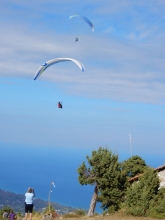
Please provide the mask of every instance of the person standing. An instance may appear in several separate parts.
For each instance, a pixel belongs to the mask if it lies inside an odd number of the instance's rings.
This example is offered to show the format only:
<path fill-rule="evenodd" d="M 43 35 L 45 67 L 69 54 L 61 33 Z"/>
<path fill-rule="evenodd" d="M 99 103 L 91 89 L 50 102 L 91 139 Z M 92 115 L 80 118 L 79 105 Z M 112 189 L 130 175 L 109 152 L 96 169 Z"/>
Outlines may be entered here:
<path fill-rule="evenodd" d="M 14 213 L 12 212 L 14 211 L 10 211 L 9 215 L 8 216 L 9 220 L 14 220 L 16 218 L 16 214 Z"/>
<path fill-rule="evenodd" d="M 30 220 L 32 220 L 33 205 L 33 198 L 35 197 L 35 193 L 33 188 L 28 188 L 27 192 L 25 194 L 25 220 L 27 220 L 28 214 L 29 212 L 30 214 Z"/>
<path fill-rule="evenodd" d="M 5 210 L 4 209 L 3 218 L 5 220 L 9 219 L 8 218 L 8 212 Z"/>

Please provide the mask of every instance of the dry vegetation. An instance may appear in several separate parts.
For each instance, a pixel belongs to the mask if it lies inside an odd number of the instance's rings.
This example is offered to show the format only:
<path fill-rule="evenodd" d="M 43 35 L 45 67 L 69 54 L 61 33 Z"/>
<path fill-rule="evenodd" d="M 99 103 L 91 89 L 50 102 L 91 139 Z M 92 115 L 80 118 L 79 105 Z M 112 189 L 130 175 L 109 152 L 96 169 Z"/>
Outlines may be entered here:
<path fill-rule="evenodd" d="M 106 216 L 108 215 L 102 216 L 104 215 L 98 215 L 93 217 L 81 216 L 83 217 L 73 216 L 68 218 L 67 216 L 67 218 L 64 216 L 59 216 L 59 218 L 55 218 L 55 220 L 66 220 L 64 219 L 73 220 L 79 220 L 77 219 L 82 220 L 156 220 L 155 218 L 143 217 L 137 217 L 125 215 L 124 213 L 115 213 L 117 214 L 113 214 Z M 33 216 L 33 220 L 40 220 L 42 219 L 42 215 L 40 214 L 41 215 L 37 214 L 36 214 L 34 215 Z"/>

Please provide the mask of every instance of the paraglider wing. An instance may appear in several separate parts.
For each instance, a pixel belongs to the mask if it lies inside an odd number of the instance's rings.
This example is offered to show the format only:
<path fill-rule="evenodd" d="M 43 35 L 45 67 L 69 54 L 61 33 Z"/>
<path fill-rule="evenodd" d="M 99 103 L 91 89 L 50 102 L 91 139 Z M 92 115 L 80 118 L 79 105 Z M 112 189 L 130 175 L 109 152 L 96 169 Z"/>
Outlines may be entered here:
<path fill-rule="evenodd" d="M 57 58 L 53 59 L 49 61 L 48 61 L 41 66 L 39 68 L 37 71 L 35 76 L 34 79 L 35 80 L 49 67 L 54 64 L 61 62 L 67 61 L 71 61 L 75 63 L 81 70 L 82 71 L 84 72 L 85 70 L 85 68 L 81 62 L 77 60 L 70 58 Z"/>
<path fill-rule="evenodd" d="M 87 17 L 79 15 L 73 15 L 68 18 L 71 19 L 75 17 L 78 17 L 82 19 L 91 27 L 92 31 L 94 31 L 94 25 L 92 23 Z"/>

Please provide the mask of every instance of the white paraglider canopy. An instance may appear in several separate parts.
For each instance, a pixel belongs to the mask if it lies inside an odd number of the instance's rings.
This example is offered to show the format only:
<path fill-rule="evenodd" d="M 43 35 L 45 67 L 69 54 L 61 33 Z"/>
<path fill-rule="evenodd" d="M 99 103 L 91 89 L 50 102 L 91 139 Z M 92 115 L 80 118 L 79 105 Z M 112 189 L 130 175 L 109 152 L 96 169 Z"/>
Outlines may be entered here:
<path fill-rule="evenodd" d="M 85 70 L 85 68 L 81 62 L 77 60 L 70 58 L 57 58 L 50 60 L 45 63 L 41 66 L 40 66 L 35 75 L 34 80 L 35 80 L 49 67 L 54 64 L 61 62 L 67 61 L 71 61 L 75 63 L 81 70 L 82 71 L 84 72 Z"/>
<path fill-rule="evenodd" d="M 94 30 L 94 25 L 93 24 L 87 17 L 79 15 L 73 15 L 69 17 L 69 19 L 76 18 L 80 18 L 83 19 L 91 28 L 93 32 Z"/>

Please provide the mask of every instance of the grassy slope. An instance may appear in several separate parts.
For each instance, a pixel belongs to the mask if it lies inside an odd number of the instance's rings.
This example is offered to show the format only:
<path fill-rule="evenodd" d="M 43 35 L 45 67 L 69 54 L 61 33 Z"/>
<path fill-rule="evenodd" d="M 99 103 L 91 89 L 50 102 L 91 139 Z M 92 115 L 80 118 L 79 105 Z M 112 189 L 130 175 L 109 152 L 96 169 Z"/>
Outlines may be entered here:
<path fill-rule="evenodd" d="M 156 220 L 155 218 L 143 217 L 135 217 L 126 215 L 121 213 L 117 213 L 117 214 L 110 215 L 108 216 L 104 216 L 100 215 L 93 217 L 85 217 L 87 216 L 80 217 L 76 217 L 76 216 L 68 218 L 65 218 L 61 216 L 59 218 L 55 218 L 55 220 L 60 220 L 64 219 L 73 220 Z M 41 215 L 33 215 L 33 220 L 41 220 Z"/>

